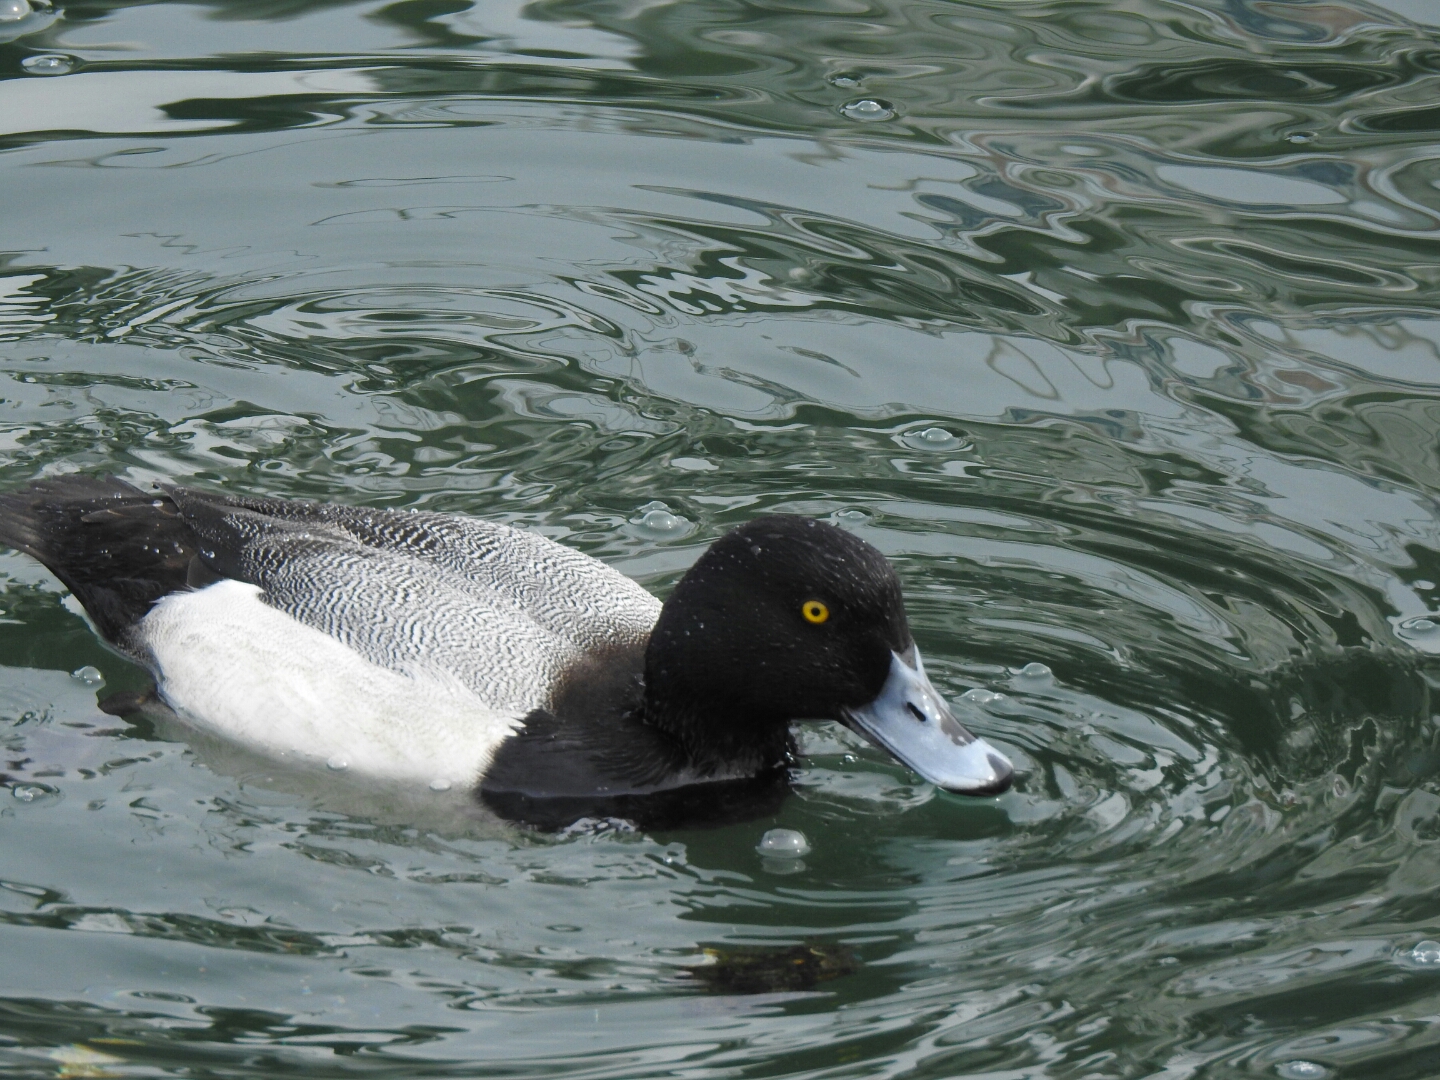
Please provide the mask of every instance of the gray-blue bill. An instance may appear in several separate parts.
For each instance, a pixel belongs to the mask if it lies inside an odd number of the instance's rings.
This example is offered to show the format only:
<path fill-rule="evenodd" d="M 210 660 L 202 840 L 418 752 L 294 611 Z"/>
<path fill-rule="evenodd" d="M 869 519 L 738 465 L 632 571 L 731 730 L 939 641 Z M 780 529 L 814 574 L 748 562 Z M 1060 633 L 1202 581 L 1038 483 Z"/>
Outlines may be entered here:
<path fill-rule="evenodd" d="M 847 724 L 928 780 L 949 791 L 974 796 L 996 795 L 1006 790 L 1012 782 L 1013 767 L 1006 757 L 962 726 L 926 676 L 918 649 L 913 646 L 903 654 L 893 654 L 890 673 L 879 695 L 867 705 L 845 711 Z"/>

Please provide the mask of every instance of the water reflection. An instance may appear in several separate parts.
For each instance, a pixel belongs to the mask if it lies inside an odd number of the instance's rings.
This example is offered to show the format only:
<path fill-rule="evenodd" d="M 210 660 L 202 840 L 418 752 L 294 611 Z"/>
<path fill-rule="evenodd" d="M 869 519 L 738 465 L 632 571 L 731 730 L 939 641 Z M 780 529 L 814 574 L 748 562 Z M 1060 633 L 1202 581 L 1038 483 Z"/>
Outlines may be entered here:
<path fill-rule="evenodd" d="M 97 711 L 87 668 L 112 692 L 143 689 L 140 673 L 105 652 L 31 563 L 0 553 L 1 936 L 7 957 L 0 1060 L 24 1069 L 246 1069 L 641 1076 L 653 1073 L 1416 1076 L 1432 1073 L 1440 734 L 1432 716 L 1440 604 L 1436 198 L 1434 29 L 1363 4 L 1144 3 L 1132 11 L 1067 4 L 396 3 L 214 2 L 70 6 L 0 41 L 6 217 L 0 267 L 0 487 L 74 468 L 376 505 L 425 506 L 519 522 L 608 559 L 663 594 L 718 531 L 770 509 L 827 517 L 894 558 L 936 684 L 1020 769 L 1016 791 L 979 805 L 938 793 L 836 726 L 806 729 L 795 794 L 772 822 L 650 837 L 601 821 L 554 840 L 479 828 L 451 792 L 357 793 L 342 770 L 300 781 L 151 719 L 127 726 Z M 733 957 L 842 957 L 844 972 L 790 993 L 706 996 L 693 976 L 709 948 Z M 756 853 L 777 829 L 806 838 L 803 860 Z"/>

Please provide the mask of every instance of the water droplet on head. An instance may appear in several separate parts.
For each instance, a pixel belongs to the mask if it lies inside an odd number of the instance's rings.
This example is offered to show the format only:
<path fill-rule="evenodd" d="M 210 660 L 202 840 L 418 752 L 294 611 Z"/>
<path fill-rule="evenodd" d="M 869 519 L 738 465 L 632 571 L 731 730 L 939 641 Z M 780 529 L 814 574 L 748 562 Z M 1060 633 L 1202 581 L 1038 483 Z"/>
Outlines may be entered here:
<path fill-rule="evenodd" d="M 804 834 L 796 830 L 779 828 L 768 830 L 761 838 L 755 849 L 763 856 L 785 858 L 799 858 L 810 851 L 811 847 Z"/>
<path fill-rule="evenodd" d="M 337 754 L 330 757 L 326 763 L 327 768 L 336 771 L 343 771 L 349 768 L 349 762 L 344 756 Z"/>
<path fill-rule="evenodd" d="M 76 64 L 72 57 L 55 54 L 47 54 L 27 57 L 21 63 L 22 69 L 32 75 L 62 75 L 71 72 Z"/>
<path fill-rule="evenodd" d="M 0 23 L 20 21 L 33 13 L 28 0 L 0 0 Z"/>
<path fill-rule="evenodd" d="M 1408 956 L 1411 962 L 1421 966 L 1440 967 L 1440 942 L 1429 939 L 1418 942 L 1409 952 Z"/>
<path fill-rule="evenodd" d="M 1300 1060 L 1281 1063 L 1276 1069 L 1277 1074 L 1285 1080 L 1322 1080 L 1329 1075 L 1329 1069 L 1318 1063 Z"/>
<path fill-rule="evenodd" d="M 1032 662 L 1022 666 L 1017 675 L 1022 679 L 1032 683 L 1048 683 L 1053 681 L 1053 673 L 1047 665 L 1037 662 Z"/>
<path fill-rule="evenodd" d="M 87 665 L 77 669 L 71 673 L 73 678 L 82 682 L 89 686 L 97 686 L 103 684 L 104 678 L 99 669 L 93 666 Z"/>
<path fill-rule="evenodd" d="M 840 112 L 849 119 L 860 121 L 883 121 L 893 119 L 896 115 L 896 110 L 888 101 L 876 98 L 863 98 L 841 105 Z"/>
<path fill-rule="evenodd" d="M 430 790 L 438 792 L 442 792 L 450 790 L 452 786 L 452 782 L 444 778 L 436 778 L 429 783 Z"/>

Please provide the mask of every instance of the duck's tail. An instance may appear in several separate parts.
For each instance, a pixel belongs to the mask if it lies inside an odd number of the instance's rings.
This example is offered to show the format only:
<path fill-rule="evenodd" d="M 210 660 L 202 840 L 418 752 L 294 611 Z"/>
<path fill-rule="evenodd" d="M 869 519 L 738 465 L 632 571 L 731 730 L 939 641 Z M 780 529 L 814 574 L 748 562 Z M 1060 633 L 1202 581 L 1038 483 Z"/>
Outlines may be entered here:
<path fill-rule="evenodd" d="M 148 493 L 114 477 L 69 476 L 39 482 L 19 491 L 0 495 L 0 545 L 14 548 L 40 561 L 73 593 L 106 639 L 124 648 L 126 633 L 164 595 L 189 587 L 198 560 L 196 540 L 171 499 L 163 492 Z"/>

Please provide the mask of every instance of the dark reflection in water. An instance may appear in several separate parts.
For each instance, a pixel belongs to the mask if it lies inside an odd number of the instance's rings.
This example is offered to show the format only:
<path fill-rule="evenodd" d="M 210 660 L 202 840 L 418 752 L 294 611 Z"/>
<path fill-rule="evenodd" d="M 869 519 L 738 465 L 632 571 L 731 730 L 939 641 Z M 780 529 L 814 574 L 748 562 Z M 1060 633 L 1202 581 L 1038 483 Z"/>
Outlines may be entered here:
<path fill-rule="evenodd" d="M 898 565 L 918 641 L 954 707 L 1021 767 L 1015 791 L 981 803 L 944 796 L 835 726 L 804 726 L 794 793 L 772 820 L 647 835 L 601 821 L 551 839 L 507 832 L 460 799 L 372 789 L 239 756 L 159 717 L 106 717 L 95 698 L 143 688 L 144 675 L 105 652 L 42 570 L 0 553 L 0 1062 L 17 1075 L 254 1074 L 1280 1077 L 1433 1075 L 1440 949 L 1440 724 L 1430 697 L 1440 675 L 1440 330 L 1436 303 L 1438 26 L 1413 4 L 1144 1 L 1128 8 L 1072 2 L 520 3 L 88 3 L 0 27 L 0 487 L 71 468 L 377 506 L 425 506 L 518 522 L 609 560 L 662 595 L 718 532 L 767 510 L 822 516 L 877 543 Z M 773 826 L 805 833 L 804 860 L 767 859 L 756 843 Z"/>

